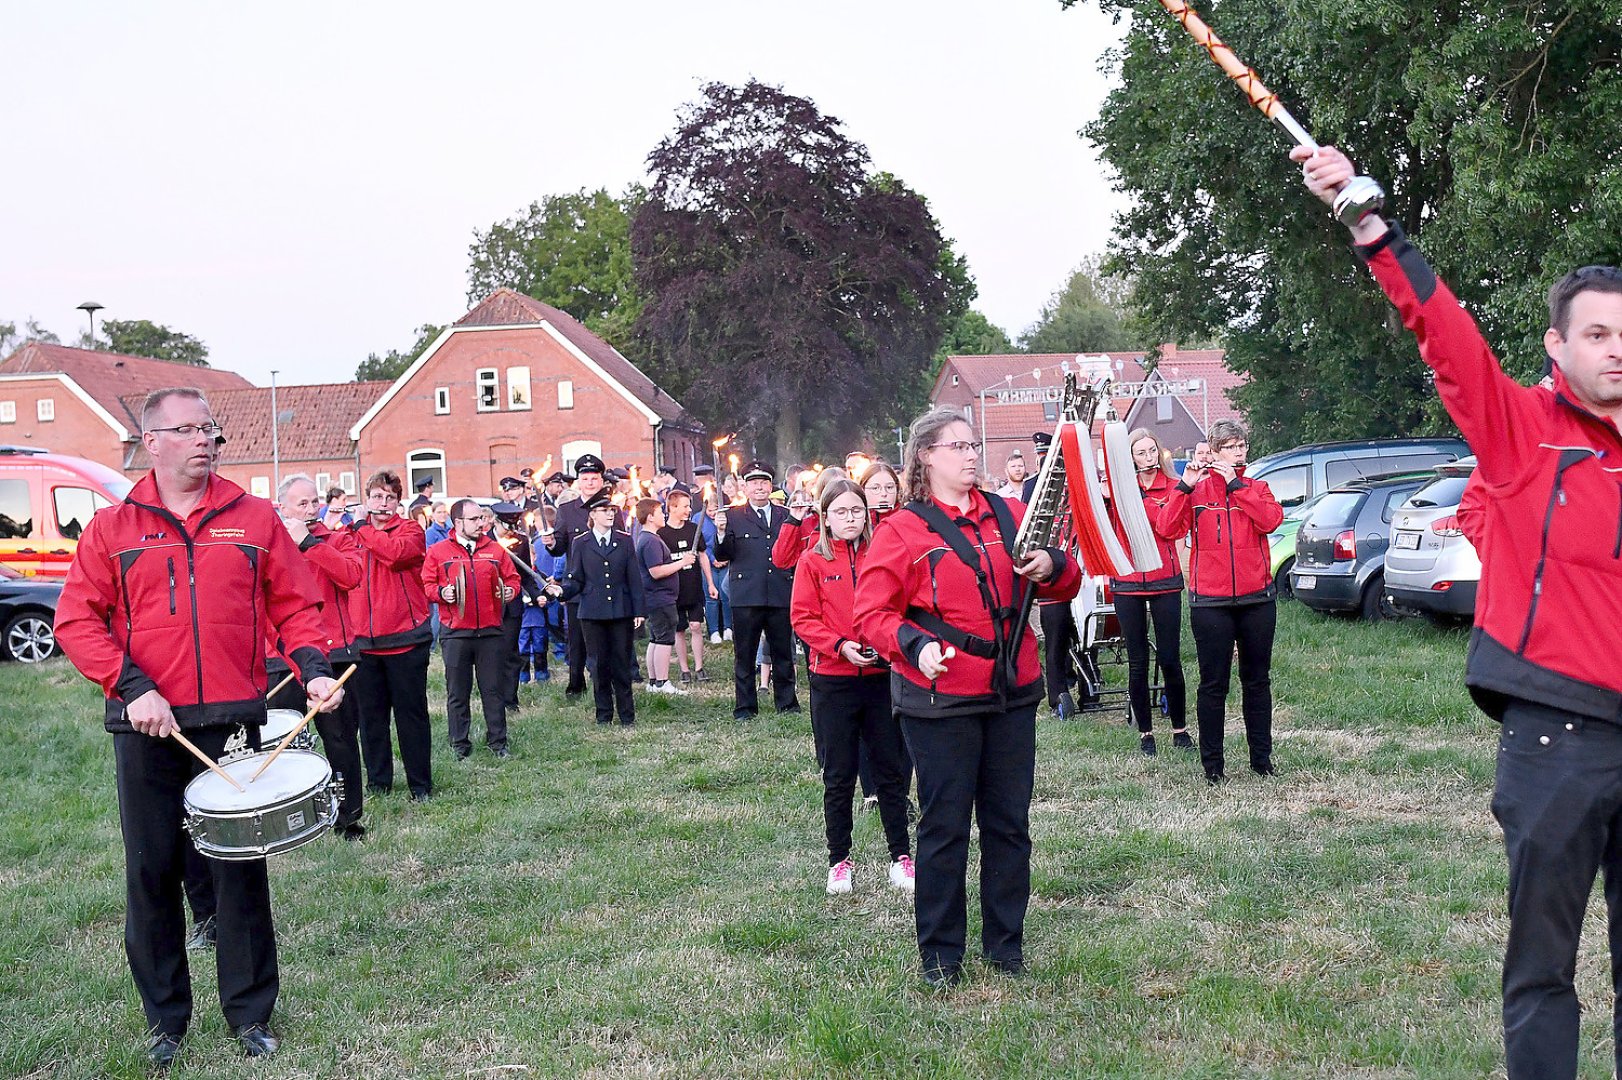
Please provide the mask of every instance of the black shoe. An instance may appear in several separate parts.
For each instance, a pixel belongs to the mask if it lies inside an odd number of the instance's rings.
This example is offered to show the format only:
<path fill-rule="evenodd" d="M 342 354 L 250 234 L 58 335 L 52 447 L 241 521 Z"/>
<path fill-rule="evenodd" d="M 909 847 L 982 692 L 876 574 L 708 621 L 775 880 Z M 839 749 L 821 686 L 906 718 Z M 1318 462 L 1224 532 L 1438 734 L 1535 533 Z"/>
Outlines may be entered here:
<path fill-rule="evenodd" d="M 1016 957 L 1004 959 L 995 959 L 987 957 L 985 962 L 999 973 L 1010 978 L 1017 978 L 1023 976 L 1026 972 L 1026 966 L 1022 957 Z"/>
<path fill-rule="evenodd" d="M 800 704 L 796 703 L 785 707 L 781 707 L 776 710 L 779 715 L 796 715 L 801 714 L 802 710 Z"/>
<path fill-rule="evenodd" d="M 735 711 L 734 718 L 737 721 L 751 721 L 757 719 L 757 713 L 752 711 Z"/>
<path fill-rule="evenodd" d="M 690 671 L 682 671 L 680 674 L 680 683 L 683 685 L 693 684 L 694 678 Z"/>
<path fill-rule="evenodd" d="M 280 1047 L 280 1040 L 268 1023 L 253 1023 L 236 1028 L 234 1033 L 248 1057 L 263 1057 L 275 1054 Z"/>
<path fill-rule="evenodd" d="M 1250 767 L 1252 771 L 1258 775 L 1265 777 L 1270 777 L 1276 775 L 1276 770 L 1270 760 L 1258 763 L 1253 761 Z"/>
<path fill-rule="evenodd" d="M 1154 757 L 1157 753 L 1156 741 L 1152 733 L 1144 733 L 1140 738 L 1140 750 L 1145 756 Z"/>
<path fill-rule="evenodd" d="M 933 989 L 944 989 L 958 984 L 962 979 L 962 972 L 961 965 L 951 965 L 946 967 L 934 966 L 926 966 L 922 968 L 921 973 L 924 982 Z"/>
<path fill-rule="evenodd" d="M 425 791 L 413 791 L 409 799 L 414 803 L 424 803 L 428 802 L 431 796 L 431 792 Z"/>
<path fill-rule="evenodd" d="M 471 747 L 453 747 L 453 752 L 455 760 L 464 760 L 470 757 L 471 753 Z"/>
<path fill-rule="evenodd" d="M 166 1070 L 171 1066 L 180 1049 L 181 1037 L 163 1033 L 152 1035 L 145 1051 L 145 1055 L 150 1066 L 156 1070 Z"/>
<path fill-rule="evenodd" d="M 507 746 L 503 746 L 492 751 L 496 758 L 505 760 L 511 758 L 511 751 Z"/>
<path fill-rule="evenodd" d="M 344 826 L 339 829 L 339 834 L 344 840 L 353 842 L 362 840 L 366 835 L 367 831 L 364 825 L 358 823 L 354 823 L 349 825 Z"/>
<path fill-rule="evenodd" d="M 609 726 L 613 724 L 612 718 L 599 718 L 595 721 L 598 725 Z"/>
<path fill-rule="evenodd" d="M 1223 771 L 1219 769 L 1215 770 L 1207 769 L 1205 774 L 1207 785 L 1216 786 L 1222 784 L 1225 779 Z"/>
<path fill-rule="evenodd" d="M 214 948 L 216 944 L 217 932 L 216 916 L 210 915 L 200 923 L 196 924 L 186 943 L 186 950 L 191 951 L 199 951 Z"/>
<path fill-rule="evenodd" d="M 1195 745 L 1192 739 L 1186 729 L 1173 730 L 1173 747 L 1179 749 L 1194 749 Z"/>
<path fill-rule="evenodd" d="M 1056 711 L 1059 719 L 1066 720 L 1074 718 L 1077 712 L 1076 706 L 1072 697 L 1069 692 L 1061 692 Z"/>
<path fill-rule="evenodd" d="M 711 681 L 709 676 L 703 668 L 699 668 L 694 673 L 694 681 L 698 683 L 706 683 Z"/>
<path fill-rule="evenodd" d="M 622 720 L 619 721 L 620 726 L 625 727 L 629 727 L 634 726 L 635 722 L 634 719 L 628 720 Z"/>
<path fill-rule="evenodd" d="M 367 791 L 369 795 L 376 797 L 386 796 L 392 794 L 392 785 L 368 785 Z"/>

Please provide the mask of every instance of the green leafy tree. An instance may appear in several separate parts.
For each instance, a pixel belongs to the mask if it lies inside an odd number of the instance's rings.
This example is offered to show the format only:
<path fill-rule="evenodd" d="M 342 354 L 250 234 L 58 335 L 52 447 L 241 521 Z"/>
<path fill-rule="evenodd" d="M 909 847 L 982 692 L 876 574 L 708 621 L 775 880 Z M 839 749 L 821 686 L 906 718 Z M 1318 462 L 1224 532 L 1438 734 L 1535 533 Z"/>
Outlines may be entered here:
<path fill-rule="evenodd" d="M 923 199 L 892 176 L 872 173 L 867 150 L 808 100 L 753 81 L 740 88 L 712 83 L 647 159 L 653 183 L 633 222 L 632 243 L 638 289 L 648 298 L 638 329 L 651 348 L 653 373 L 701 419 L 773 446 L 779 461 L 802 460 L 807 429 L 829 448 L 850 448 L 866 432 L 884 428 L 920 383 L 962 293 L 952 274 L 967 267 L 942 257 L 948 250 Z"/>
<path fill-rule="evenodd" d="M 370 354 L 358 367 L 355 374 L 355 381 L 395 380 L 409 368 L 427 349 L 445 328 L 437 325 L 425 324 L 416 329 L 417 339 L 406 351 L 390 350 L 386 355 Z"/>
<path fill-rule="evenodd" d="M 936 372 L 946 357 L 956 355 L 991 355 L 1014 353 L 1016 349 L 1005 331 L 994 324 L 981 312 L 972 308 L 965 311 L 948 327 L 946 335 L 936 356 Z"/>
<path fill-rule="evenodd" d="M 470 250 L 468 303 L 473 304 L 499 287 L 511 288 L 565 311 L 627 355 L 634 355 L 636 347 L 633 330 L 643 304 L 635 289 L 629 236 L 631 216 L 643 198 L 642 189 L 634 187 L 618 199 L 604 190 L 548 196 L 514 217 L 477 232 Z"/>
<path fill-rule="evenodd" d="M 1125 284 L 1102 273 L 1098 258 L 1090 258 L 1073 272 L 1062 289 L 1054 293 L 1044 306 L 1035 323 L 1021 335 L 1020 346 L 1024 351 L 1034 353 L 1075 353 L 1123 350 L 1132 348 L 1132 338 L 1124 325 Z"/>
<path fill-rule="evenodd" d="M 1542 365 L 1543 292 L 1566 269 L 1586 263 L 1617 263 L 1622 252 L 1622 170 L 1615 118 L 1622 114 L 1622 26 L 1611 3 L 1511 0 L 1484 18 L 1480 8 L 1427 0 L 1404 4 L 1349 4 L 1332 0 L 1224 0 L 1202 6 L 1214 29 L 1265 78 L 1320 141 L 1341 145 L 1391 192 L 1387 207 L 1476 316 L 1512 374 L 1530 380 Z M 1448 429 L 1414 344 L 1348 249 L 1344 231 L 1328 223 L 1286 157 L 1287 139 L 1253 109 L 1163 9 L 1120 0 L 1097 0 L 1101 8 L 1131 20 L 1123 45 L 1107 61 L 1120 70 L 1117 86 L 1084 134 L 1098 145 L 1132 204 L 1119 217 L 1107 268 L 1132 272 L 1138 313 L 1162 340 L 1223 339 L 1230 367 L 1251 377 L 1235 397 L 1249 416 L 1259 449 L 1310 439 L 1418 434 Z"/>
<path fill-rule="evenodd" d="M 143 320 L 106 320 L 101 327 L 107 351 L 128 355 L 148 357 L 207 367 L 208 348 L 201 340 L 163 325 Z M 93 343 L 88 347 L 99 347 Z"/>

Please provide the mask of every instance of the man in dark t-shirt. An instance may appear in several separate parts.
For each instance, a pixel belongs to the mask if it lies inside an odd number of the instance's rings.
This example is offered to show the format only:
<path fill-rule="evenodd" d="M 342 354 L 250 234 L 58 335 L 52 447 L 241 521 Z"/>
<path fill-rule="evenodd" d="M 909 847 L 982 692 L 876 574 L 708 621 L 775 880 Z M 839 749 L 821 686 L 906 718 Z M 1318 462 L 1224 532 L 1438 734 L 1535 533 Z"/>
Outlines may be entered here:
<path fill-rule="evenodd" d="M 635 517 L 641 528 L 634 540 L 637 560 L 642 572 L 650 642 L 646 658 L 649 692 L 680 695 L 684 692 L 668 681 L 670 654 L 677 631 L 678 574 L 693 564 L 696 556 L 691 552 L 675 557 L 658 533 L 666 524 L 663 505 L 655 498 L 643 498 L 636 505 Z"/>
<path fill-rule="evenodd" d="M 677 627 L 674 652 L 679 664 L 683 683 L 709 681 L 703 665 L 704 622 L 706 597 L 716 595 L 706 544 L 699 524 L 692 519 L 692 500 L 690 493 L 680 484 L 667 494 L 667 525 L 657 532 L 675 557 L 691 552 L 695 555 L 695 564 L 677 574 Z M 691 644 L 692 666 L 689 671 L 685 643 L 689 639 Z"/>

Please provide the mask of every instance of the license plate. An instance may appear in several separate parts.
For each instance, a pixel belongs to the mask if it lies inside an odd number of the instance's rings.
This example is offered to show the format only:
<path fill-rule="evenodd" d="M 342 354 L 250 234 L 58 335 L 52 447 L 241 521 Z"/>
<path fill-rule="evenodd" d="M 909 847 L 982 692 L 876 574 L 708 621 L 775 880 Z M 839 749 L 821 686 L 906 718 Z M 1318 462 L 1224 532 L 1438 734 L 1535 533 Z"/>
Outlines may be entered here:
<path fill-rule="evenodd" d="M 1399 532 L 1396 537 L 1395 546 L 1400 549 L 1416 549 L 1420 546 L 1421 534 L 1416 532 Z"/>
<path fill-rule="evenodd" d="M 1295 589 L 1311 589 L 1316 587 L 1316 575 L 1298 575 L 1296 579 Z"/>

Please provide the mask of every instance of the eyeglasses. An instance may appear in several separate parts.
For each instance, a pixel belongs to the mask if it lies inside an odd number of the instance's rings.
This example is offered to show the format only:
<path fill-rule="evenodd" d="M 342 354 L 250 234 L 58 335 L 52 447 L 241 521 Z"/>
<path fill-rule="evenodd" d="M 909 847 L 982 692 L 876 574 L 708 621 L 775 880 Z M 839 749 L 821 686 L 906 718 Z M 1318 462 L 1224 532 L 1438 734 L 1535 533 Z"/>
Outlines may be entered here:
<path fill-rule="evenodd" d="M 368 494 L 368 499 L 375 500 L 380 500 L 384 502 L 399 502 L 401 498 L 390 492 L 381 492 L 375 491 Z"/>
<path fill-rule="evenodd" d="M 219 436 L 224 431 L 218 423 L 211 421 L 204 424 L 187 424 L 171 427 L 162 427 L 145 429 L 151 433 L 163 432 L 171 432 L 184 439 L 189 439 L 200 433 L 211 438 Z"/>
<path fill-rule="evenodd" d="M 978 455 L 983 447 L 983 443 L 978 441 L 955 441 L 951 442 L 930 444 L 926 449 L 934 449 L 938 448 L 949 449 L 958 454 L 964 454 L 972 452 Z"/>
<path fill-rule="evenodd" d="M 870 493 L 895 495 L 898 491 L 898 486 L 892 482 L 886 482 L 863 486 L 864 490 Z"/>
<path fill-rule="evenodd" d="M 853 520 L 865 517 L 867 512 L 865 508 L 858 507 L 831 509 L 828 513 L 830 519 Z"/>

